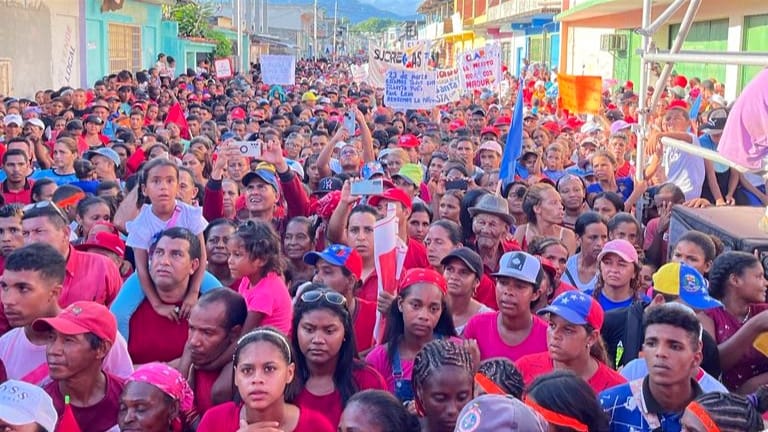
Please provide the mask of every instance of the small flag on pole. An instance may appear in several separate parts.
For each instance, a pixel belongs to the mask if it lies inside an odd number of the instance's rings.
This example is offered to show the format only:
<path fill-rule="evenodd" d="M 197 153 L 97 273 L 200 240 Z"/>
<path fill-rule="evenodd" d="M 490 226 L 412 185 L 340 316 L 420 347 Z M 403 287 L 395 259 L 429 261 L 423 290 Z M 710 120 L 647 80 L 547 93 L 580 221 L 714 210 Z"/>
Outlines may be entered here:
<path fill-rule="evenodd" d="M 389 203 L 388 207 L 387 216 L 377 222 L 374 226 L 374 247 L 375 267 L 378 278 L 378 293 L 385 292 L 395 295 L 399 276 L 402 270 L 405 253 L 398 244 L 398 219 L 395 215 L 394 204 Z M 374 329 L 374 336 L 378 344 L 382 342 L 385 326 L 385 317 L 377 310 L 377 317 Z"/>
<path fill-rule="evenodd" d="M 522 151 L 523 121 L 523 99 L 522 91 L 524 83 L 521 79 L 515 104 L 511 126 L 507 136 L 506 142 L 504 147 L 500 169 L 500 184 L 506 185 L 514 181 L 517 169 L 517 161 Z"/>
<path fill-rule="evenodd" d="M 65 399 L 65 407 L 59 422 L 56 432 L 82 432 L 75 418 L 70 402 L 70 396 L 66 394 Z"/>

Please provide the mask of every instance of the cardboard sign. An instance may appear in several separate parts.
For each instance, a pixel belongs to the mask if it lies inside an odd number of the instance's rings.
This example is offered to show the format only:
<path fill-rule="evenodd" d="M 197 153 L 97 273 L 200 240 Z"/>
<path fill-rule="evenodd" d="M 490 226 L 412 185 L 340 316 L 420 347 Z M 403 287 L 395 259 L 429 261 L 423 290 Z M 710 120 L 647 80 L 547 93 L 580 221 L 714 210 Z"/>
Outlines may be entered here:
<path fill-rule="evenodd" d="M 387 106 L 404 109 L 430 109 L 435 106 L 436 94 L 436 73 L 433 71 L 427 71 L 389 70 L 386 75 L 384 101 Z"/>
<path fill-rule="evenodd" d="M 462 87 L 468 90 L 480 90 L 486 88 L 497 88 L 500 84 L 502 76 L 501 71 L 501 54 L 499 45 L 495 44 L 491 44 L 481 48 L 467 51 L 459 57 L 458 65 L 461 72 L 461 79 Z"/>
<path fill-rule="evenodd" d="M 222 58 L 214 60 L 215 76 L 218 79 L 225 79 L 232 78 L 234 75 L 232 60 L 228 58 Z"/>
<path fill-rule="evenodd" d="M 449 69 L 438 69 L 436 72 L 437 76 L 436 83 L 436 94 L 435 105 L 439 105 L 456 102 L 460 99 L 461 88 L 459 68 L 451 68 Z"/>
<path fill-rule="evenodd" d="M 295 85 L 295 76 L 296 60 L 295 56 L 285 55 L 260 55 L 261 76 L 264 83 L 270 85 Z"/>

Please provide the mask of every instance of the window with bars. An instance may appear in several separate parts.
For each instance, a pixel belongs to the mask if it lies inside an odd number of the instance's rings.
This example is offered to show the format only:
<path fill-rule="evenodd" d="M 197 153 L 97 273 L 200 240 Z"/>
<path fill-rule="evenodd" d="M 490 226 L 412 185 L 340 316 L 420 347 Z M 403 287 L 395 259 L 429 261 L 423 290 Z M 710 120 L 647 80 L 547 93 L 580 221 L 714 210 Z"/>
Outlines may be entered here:
<path fill-rule="evenodd" d="M 109 63 L 109 69 L 111 73 L 116 73 L 122 70 L 136 71 L 141 69 L 141 27 L 109 23 L 108 31 L 109 47 L 108 51 Z"/>

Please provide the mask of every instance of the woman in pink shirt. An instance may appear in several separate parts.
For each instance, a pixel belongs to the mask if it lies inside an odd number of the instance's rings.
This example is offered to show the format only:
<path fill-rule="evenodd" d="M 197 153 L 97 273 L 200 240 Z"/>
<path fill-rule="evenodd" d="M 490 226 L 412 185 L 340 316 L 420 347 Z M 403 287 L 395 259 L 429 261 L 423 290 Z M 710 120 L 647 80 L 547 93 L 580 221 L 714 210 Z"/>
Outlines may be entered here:
<path fill-rule="evenodd" d="M 496 280 L 496 295 L 499 308 L 499 312 L 490 312 L 474 316 L 465 326 L 463 334 L 465 339 L 474 339 L 477 343 L 481 360 L 497 357 L 503 357 L 515 361 L 524 355 L 545 352 L 547 348 L 546 336 L 547 326 L 543 320 L 532 313 L 531 307 L 538 299 L 540 294 L 538 282 L 542 276 L 541 263 L 537 258 L 524 252 L 507 252 L 500 260 L 498 273 L 493 274 Z"/>
<path fill-rule="evenodd" d="M 228 262 L 232 278 L 242 278 L 238 291 L 246 301 L 248 313 L 243 329 L 244 333 L 258 326 L 271 326 L 289 335 L 291 331 L 292 309 L 291 298 L 282 276 L 283 268 L 280 249 L 280 239 L 270 223 L 249 220 L 240 226 L 227 243 L 227 248 L 230 255 Z"/>
<path fill-rule="evenodd" d="M 415 356 L 426 344 L 436 338 L 457 337 L 451 314 L 446 303 L 447 283 L 440 273 L 430 269 L 410 269 L 405 272 L 398 288 L 397 296 L 389 308 L 386 331 L 384 337 L 384 344 L 376 346 L 368 355 L 366 359 L 385 379 L 388 390 L 404 402 L 413 400 L 414 396 L 411 381 Z"/>

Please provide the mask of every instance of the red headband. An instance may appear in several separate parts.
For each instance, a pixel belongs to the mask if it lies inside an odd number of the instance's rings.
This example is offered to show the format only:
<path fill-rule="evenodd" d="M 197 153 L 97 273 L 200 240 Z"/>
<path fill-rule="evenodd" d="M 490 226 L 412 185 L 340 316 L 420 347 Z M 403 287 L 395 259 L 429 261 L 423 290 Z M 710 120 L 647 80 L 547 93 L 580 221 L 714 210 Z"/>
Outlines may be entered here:
<path fill-rule="evenodd" d="M 478 372 L 474 377 L 475 382 L 488 394 L 503 395 L 507 394 L 494 382 L 489 378 L 482 373 Z"/>
<path fill-rule="evenodd" d="M 697 402 L 693 401 L 686 407 L 694 416 L 700 420 L 705 429 L 705 432 L 720 432 L 720 429 L 710 416 L 709 413 Z"/>
<path fill-rule="evenodd" d="M 588 428 L 585 424 L 574 418 L 548 409 L 541 406 L 530 398 L 531 397 L 526 396 L 525 403 L 527 405 L 543 417 L 548 422 L 554 425 L 566 427 L 570 428 L 578 432 L 588 432 Z"/>

